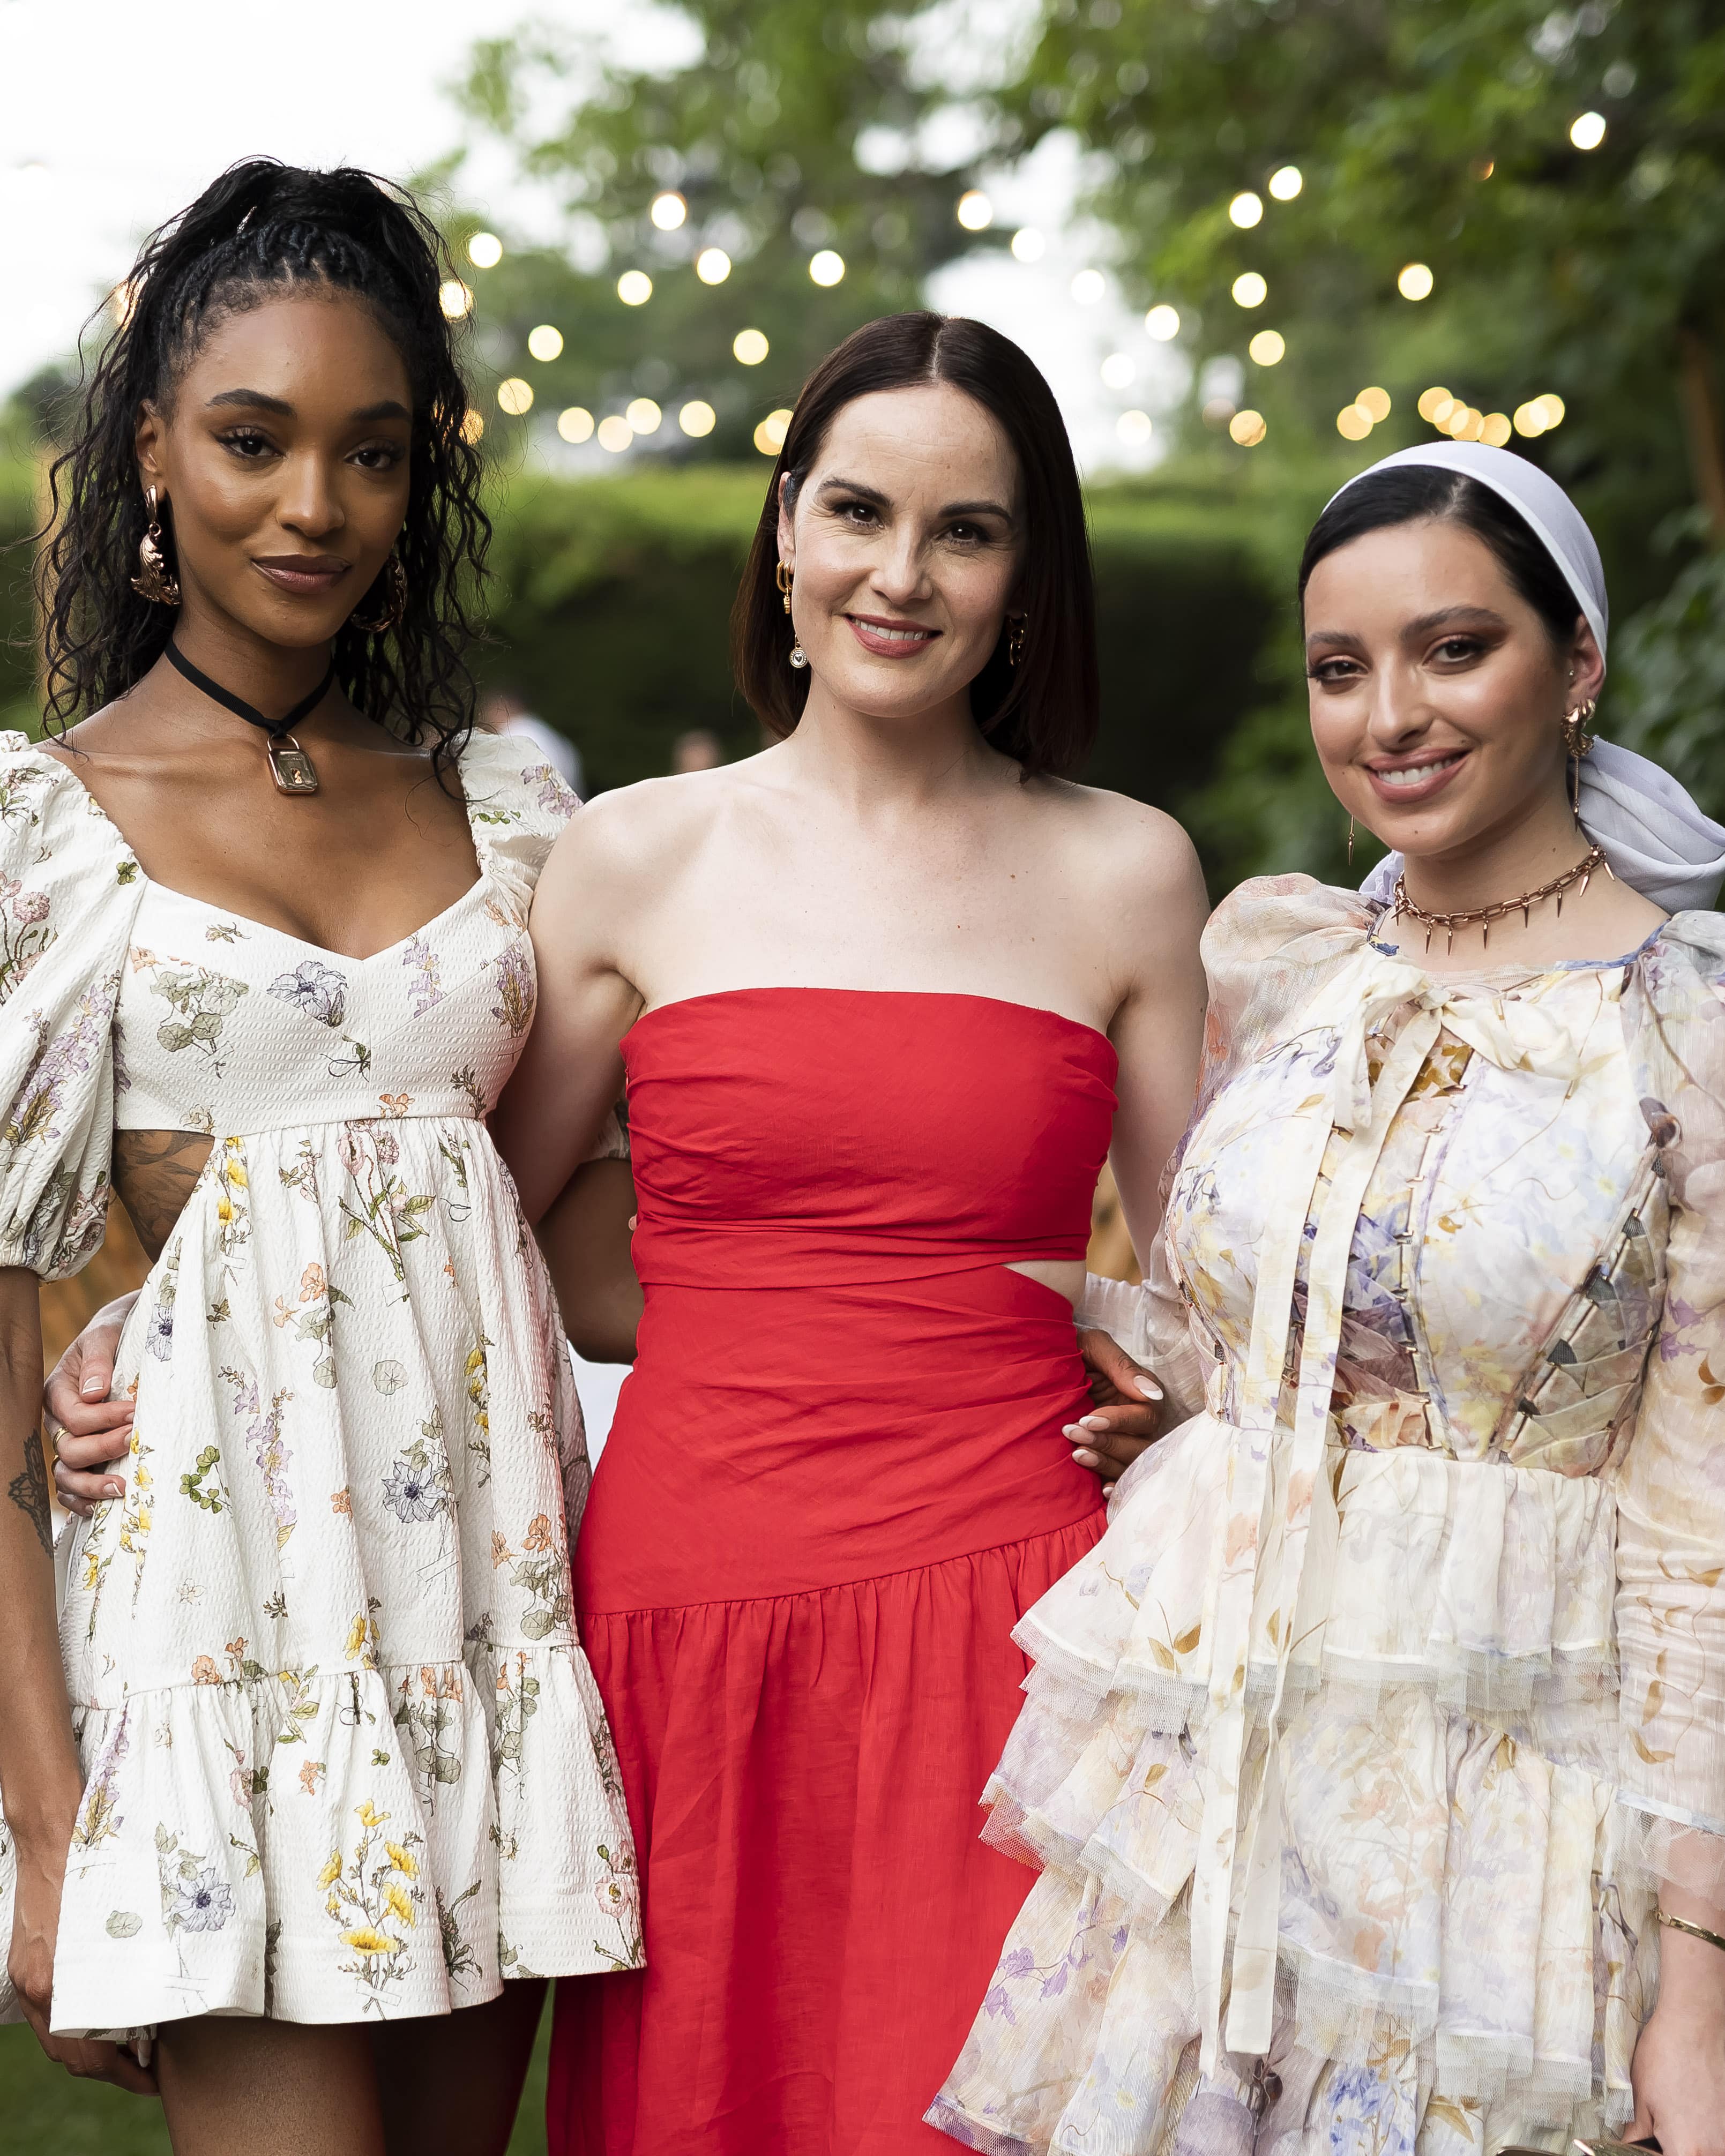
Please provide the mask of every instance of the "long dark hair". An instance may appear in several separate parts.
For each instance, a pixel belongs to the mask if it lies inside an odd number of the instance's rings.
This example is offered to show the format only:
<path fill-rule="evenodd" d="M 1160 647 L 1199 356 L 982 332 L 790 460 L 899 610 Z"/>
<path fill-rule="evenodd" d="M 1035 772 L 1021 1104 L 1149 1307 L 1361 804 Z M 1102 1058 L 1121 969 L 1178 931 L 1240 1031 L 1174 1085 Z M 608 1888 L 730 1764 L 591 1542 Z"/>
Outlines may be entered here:
<path fill-rule="evenodd" d="M 787 664 L 792 640 L 776 583 L 780 478 L 793 501 L 839 410 L 861 395 L 934 382 L 949 382 L 972 398 L 999 421 L 1021 468 L 1026 546 L 1016 600 L 1025 615 L 1020 663 L 1009 664 L 1006 630 L 970 690 L 973 714 L 992 744 L 1021 763 L 1025 774 L 1066 772 L 1080 761 L 1096 736 L 1099 705 L 1093 580 L 1081 493 L 1065 425 L 1050 386 L 1021 348 L 980 321 L 916 311 L 881 318 L 861 327 L 818 365 L 803 386 L 775 466 L 732 616 L 733 665 L 744 696 L 767 726 L 781 738 L 795 730 L 807 699 L 809 676 Z"/>
<path fill-rule="evenodd" d="M 1492 554 L 1512 588 L 1538 615 L 1555 649 L 1562 653 L 1571 645 L 1582 611 L 1577 596 L 1545 546 L 1509 501 L 1465 473 L 1435 466 L 1409 465 L 1369 474 L 1346 488 L 1321 515 L 1307 538 L 1300 567 L 1297 593 L 1302 607 L 1309 579 L 1320 562 L 1330 553 L 1371 531 L 1429 518 L 1455 522 L 1480 539 Z"/>
<path fill-rule="evenodd" d="M 171 634 L 174 613 L 131 590 L 146 521 L 133 443 L 142 404 L 169 405 L 179 372 L 218 321 L 298 287 L 322 285 L 355 294 L 371 307 L 407 364 L 414 399 L 408 512 L 395 548 L 408 583 L 402 620 L 382 634 L 346 624 L 334 641 L 337 680 L 357 710 L 418 743 L 429 737 L 440 777 L 471 727 L 474 691 L 465 655 L 478 631 L 470 615 L 491 527 L 480 506 L 481 461 L 463 430 L 470 406 L 449 324 L 439 301 L 444 269 L 439 235 L 412 199 L 354 167 L 315 172 L 259 158 L 231 167 L 182 213 L 150 235 L 124 288 L 121 316 L 83 389 L 72 445 L 52 466 L 50 520 L 35 572 L 46 640 L 46 725 L 52 733 L 126 693 L 159 657 Z M 356 611 L 373 619 L 388 606 L 388 589 L 382 575 Z M 165 520 L 165 551 L 172 567 L 172 523 Z"/>

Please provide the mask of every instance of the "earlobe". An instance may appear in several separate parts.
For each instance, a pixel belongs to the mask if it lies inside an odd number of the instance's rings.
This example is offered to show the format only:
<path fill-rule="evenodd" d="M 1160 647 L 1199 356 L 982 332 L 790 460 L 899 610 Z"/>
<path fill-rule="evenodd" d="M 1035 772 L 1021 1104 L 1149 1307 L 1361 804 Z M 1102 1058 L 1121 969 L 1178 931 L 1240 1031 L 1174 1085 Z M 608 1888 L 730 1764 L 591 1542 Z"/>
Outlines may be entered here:
<path fill-rule="evenodd" d="M 153 403 L 146 402 L 141 406 L 134 437 L 134 449 L 141 484 L 162 487 L 162 479 L 157 454 L 161 441 L 162 424 L 159 413 Z"/>

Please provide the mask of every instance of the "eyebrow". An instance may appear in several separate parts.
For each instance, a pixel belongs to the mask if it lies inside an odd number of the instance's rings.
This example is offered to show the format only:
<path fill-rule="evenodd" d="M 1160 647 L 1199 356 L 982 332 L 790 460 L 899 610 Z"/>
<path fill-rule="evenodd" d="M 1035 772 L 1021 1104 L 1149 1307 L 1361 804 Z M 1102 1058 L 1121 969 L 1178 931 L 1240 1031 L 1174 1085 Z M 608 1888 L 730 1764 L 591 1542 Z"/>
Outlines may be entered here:
<path fill-rule="evenodd" d="M 1402 634 L 1409 636 L 1424 635 L 1445 625 L 1463 622 L 1481 623 L 1499 627 L 1508 626 L 1502 616 L 1489 608 L 1461 604 L 1432 611 L 1407 624 Z M 1309 631 L 1305 639 L 1307 649 L 1319 644 L 1364 649 L 1363 640 L 1353 633 L 1337 629 L 1320 629 Z"/>
<path fill-rule="evenodd" d="M 823 495 L 840 491 L 851 494 L 881 506 L 890 506 L 890 498 L 880 490 L 865 484 L 835 475 L 822 482 L 818 492 Z M 1013 518 L 1010 510 L 988 499 L 946 504 L 938 513 L 944 517 L 983 514 L 993 514 L 1010 523 Z"/>
<path fill-rule="evenodd" d="M 1422 634 L 1449 624 L 1461 621 L 1481 622 L 1497 626 L 1508 626 L 1504 618 L 1491 608 L 1461 604 L 1432 611 L 1406 624 L 1405 634 Z"/>
<path fill-rule="evenodd" d="M 220 393 L 208 399 L 206 409 L 238 406 L 264 410 L 281 417 L 295 417 L 295 408 L 286 401 L 253 389 L 243 388 Z M 349 414 L 352 424 L 368 424 L 389 418 L 411 421 L 412 413 L 396 399 L 384 399 Z"/>

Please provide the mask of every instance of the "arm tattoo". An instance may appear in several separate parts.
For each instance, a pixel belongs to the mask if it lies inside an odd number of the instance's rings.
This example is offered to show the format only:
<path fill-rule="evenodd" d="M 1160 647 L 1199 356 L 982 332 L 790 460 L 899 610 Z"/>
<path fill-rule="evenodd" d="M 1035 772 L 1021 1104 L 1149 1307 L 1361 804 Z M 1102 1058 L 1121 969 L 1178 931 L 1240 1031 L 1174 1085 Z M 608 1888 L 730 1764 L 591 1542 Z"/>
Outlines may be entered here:
<path fill-rule="evenodd" d="M 126 1130 L 116 1132 L 114 1148 L 115 1184 L 152 1264 L 157 1258 L 207 1163 L 213 1142 L 209 1136 L 198 1132 Z"/>
<path fill-rule="evenodd" d="M 53 1525 L 45 1460 L 39 1434 L 33 1430 L 26 1439 L 23 1471 L 9 1483 L 8 1494 L 12 1502 L 25 1513 L 33 1526 L 45 1554 L 53 1555 Z"/>

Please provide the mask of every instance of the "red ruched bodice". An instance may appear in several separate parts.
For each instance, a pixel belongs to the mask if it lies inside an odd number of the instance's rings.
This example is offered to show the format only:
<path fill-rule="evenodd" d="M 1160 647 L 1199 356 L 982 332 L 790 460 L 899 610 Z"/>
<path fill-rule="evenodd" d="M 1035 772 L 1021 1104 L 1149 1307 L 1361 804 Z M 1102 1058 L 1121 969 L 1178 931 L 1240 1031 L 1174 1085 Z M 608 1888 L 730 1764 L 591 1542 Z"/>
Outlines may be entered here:
<path fill-rule="evenodd" d="M 891 2156 L 942 2145 L 919 2120 L 950 2063 L 1029 1879 L 976 1840 L 978 1795 L 1013 1720 L 1026 1663 L 1009 1638 L 1019 1614 L 1095 1540 L 1101 1493 L 1060 1432 L 1088 1404 L 1069 1304 L 1012 1262 L 1081 1259 L 1114 1109 L 1115 1053 L 1101 1034 L 1044 1009 L 963 995 L 764 988 L 701 996 L 649 1012 L 624 1041 L 646 1312 L 575 1553 L 576 1609 L 612 1722 L 643 1862 L 649 1974 L 563 1988 L 550 2108 L 557 2156 Z"/>

